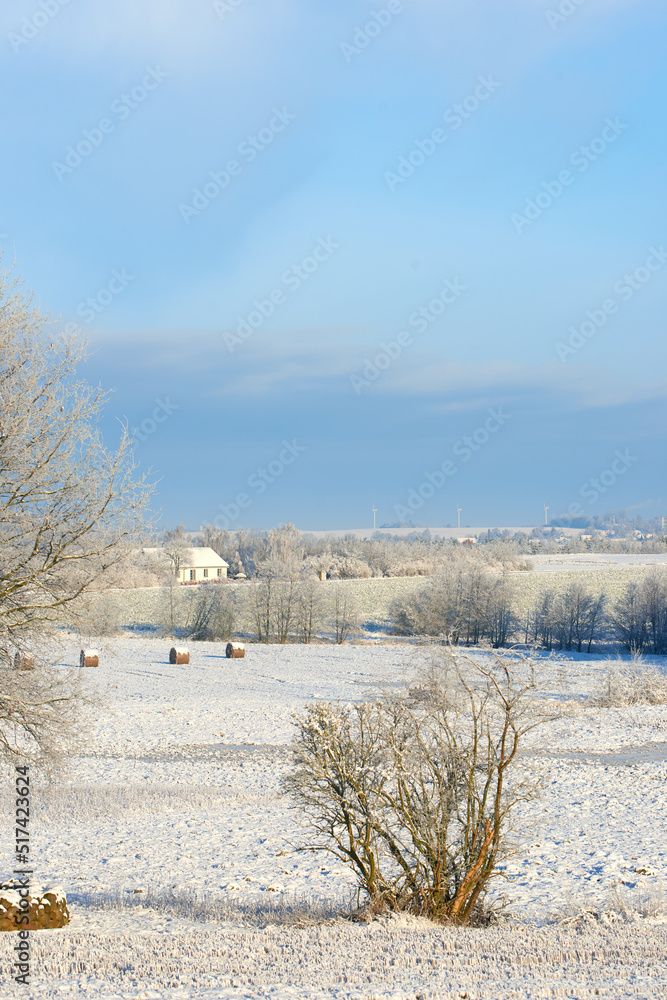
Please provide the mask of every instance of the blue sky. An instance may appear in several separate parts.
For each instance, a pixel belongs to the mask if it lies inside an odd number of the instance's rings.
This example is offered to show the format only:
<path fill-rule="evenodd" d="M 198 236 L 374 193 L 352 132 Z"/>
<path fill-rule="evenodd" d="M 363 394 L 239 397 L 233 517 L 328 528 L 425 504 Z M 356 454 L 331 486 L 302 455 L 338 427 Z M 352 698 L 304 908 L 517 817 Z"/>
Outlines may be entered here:
<path fill-rule="evenodd" d="M 0 15 L 4 104 L 0 246 L 60 328 L 76 323 L 91 346 L 84 376 L 113 390 L 103 420 L 104 439 L 113 447 L 123 420 L 136 429 L 136 460 L 155 471 L 163 524 L 265 527 L 289 520 L 306 529 L 372 525 L 371 505 L 378 507 L 378 523 L 407 518 L 436 526 L 455 522 L 458 504 L 465 524 L 532 524 L 577 506 L 589 514 L 629 506 L 646 516 L 667 512 L 664 454 L 667 254 L 665 172 L 667 65 L 664 60 L 667 10 L 652 0 L 465 0 L 382 0 L 378 2 L 279 0 L 115 0 L 6 0 Z"/>

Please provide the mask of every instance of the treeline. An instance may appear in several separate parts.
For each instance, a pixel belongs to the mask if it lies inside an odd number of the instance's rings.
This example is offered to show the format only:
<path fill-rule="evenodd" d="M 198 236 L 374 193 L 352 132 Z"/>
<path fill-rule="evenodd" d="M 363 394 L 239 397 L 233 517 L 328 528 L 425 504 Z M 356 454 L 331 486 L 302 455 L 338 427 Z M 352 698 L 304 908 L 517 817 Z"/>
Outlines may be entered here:
<path fill-rule="evenodd" d="M 562 533 L 553 528 L 545 529 L 534 529 L 533 534 L 516 540 L 520 552 L 527 554 L 579 554 L 588 552 L 602 554 L 660 554 L 667 553 L 667 536 L 663 535 L 646 538 L 637 538 L 630 534 L 625 537 L 608 537 L 602 533 L 591 536 L 573 535 L 564 540 L 560 537 Z"/>
<path fill-rule="evenodd" d="M 221 531 L 209 525 L 200 536 L 202 544 L 208 546 L 229 563 L 231 577 L 241 571 L 249 578 L 270 576 L 299 577 L 336 580 L 391 577 L 430 576 L 436 574 L 450 563 L 470 559 L 471 547 L 453 540 L 432 537 L 426 532 L 405 538 L 396 536 L 376 536 L 365 539 L 350 535 L 339 538 L 318 538 L 300 532 L 290 523 L 265 532 L 239 530 L 234 532 Z M 473 547 L 473 558 L 490 569 L 530 569 L 515 539 L 494 539 Z M 165 545 L 173 545 L 182 526 L 166 536 Z"/>
<path fill-rule="evenodd" d="M 512 643 L 520 642 L 545 648 L 590 653 L 596 643 L 618 641 L 630 652 L 667 654 L 667 572 L 651 569 L 637 581 L 630 582 L 620 597 L 611 602 L 605 594 L 593 594 L 582 580 L 575 580 L 562 591 L 546 590 L 539 594 L 526 615 L 517 612 L 513 585 L 507 576 L 487 573 L 478 566 L 450 566 L 416 595 L 396 599 L 392 609 L 397 632 L 402 635 L 439 637 L 453 645 L 490 645 L 496 648 Z"/>
<path fill-rule="evenodd" d="M 607 510 L 602 514 L 571 516 L 565 515 L 558 517 L 553 517 L 550 522 L 551 526 L 556 527 L 582 528 L 588 531 L 612 531 L 616 538 L 626 538 L 637 532 L 643 535 L 665 535 L 661 515 L 646 519 L 637 513 L 632 517 L 626 509 Z"/>
<path fill-rule="evenodd" d="M 250 579 L 270 574 L 281 576 L 299 576 L 335 580 L 394 577 L 435 576 L 450 564 L 459 560 L 466 561 L 471 550 L 479 564 L 495 570 L 529 570 L 532 566 L 525 556 L 534 554 L 617 553 L 667 553 L 667 539 L 664 535 L 638 540 L 625 523 L 617 530 L 628 532 L 624 539 L 596 535 L 585 539 L 576 534 L 562 541 L 560 529 L 536 528 L 530 536 L 492 529 L 473 545 L 430 535 L 428 529 L 414 532 L 408 536 L 376 535 L 370 538 L 359 538 L 353 535 L 320 538 L 300 532 L 290 523 L 264 532 L 249 530 L 221 531 L 212 526 L 205 528 L 195 541 L 187 541 L 183 525 L 164 534 L 163 544 L 169 549 L 199 544 L 208 546 L 229 563 L 231 577 L 241 572 Z M 639 518 L 633 522 L 650 526 Z"/>

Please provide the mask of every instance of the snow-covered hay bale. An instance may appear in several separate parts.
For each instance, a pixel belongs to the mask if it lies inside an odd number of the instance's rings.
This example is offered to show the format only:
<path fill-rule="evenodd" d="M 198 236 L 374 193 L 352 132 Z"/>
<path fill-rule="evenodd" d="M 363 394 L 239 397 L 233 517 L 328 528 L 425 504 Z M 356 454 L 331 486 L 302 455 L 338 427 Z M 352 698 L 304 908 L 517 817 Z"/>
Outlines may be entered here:
<path fill-rule="evenodd" d="M 99 667 L 99 654 L 98 650 L 92 649 L 82 649 L 80 655 L 80 667 Z"/>
<path fill-rule="evenodd" d="M 243 658 L 245 655 L 245 644 L 229 642 L 226 647 L 226 658 Z"/>
<path fill-rule="evenodd" d="M 183 646 L 175 646 L 171 648 L 169 656 L 169 662 L 172 664 L 189 664 L 190 660 L 190 656 L 188 648 Z"/>
<path fill-rule="evenodd" d="M 14 658 L 14 669 L 21 670 L 30 670 L 35 669 L 35 657 L 31 654 L 16 652 Z"/>
<path fill-rule="evenodd" d="M 70 918 L 65 892 L 59 887 L 29 887 L 27 895 L 20 882 L 11 880 L 0 885 L 0 931 L 36 930 L 62 927 L 69 923 Z M 24 918 L 26 914 L 30 917 L 27 923 Z"/>

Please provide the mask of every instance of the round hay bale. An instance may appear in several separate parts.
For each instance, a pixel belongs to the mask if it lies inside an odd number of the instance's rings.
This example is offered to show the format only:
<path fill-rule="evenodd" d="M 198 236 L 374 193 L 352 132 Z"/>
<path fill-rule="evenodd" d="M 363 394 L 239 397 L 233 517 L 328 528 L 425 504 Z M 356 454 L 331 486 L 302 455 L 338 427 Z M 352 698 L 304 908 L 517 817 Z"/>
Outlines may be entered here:
<path fill-rule="evenodd" d="M 16 652 L 14 659 L 14 669 L 21 670 L 31 670 L 35 669 L 35 659 L 33 655 L 29 654 Z"/>
<path fill-rule="evenodd" d="M 169 656 L 169 662 L 172 664 L 189 664 L 190 660 L 189 651 L 187 647 L 179 646 L 175 646 L 171 648 Z"/>
<path fill-rule="evenodd" d="M 94 649 L 82 649 L 80 655 L 80 667 L 99 667 L 99 652 Z"/>
<path fill-rule="evenodd" d="M 245 644 L 229 642 L 226 647 L 226 658 L 243 658 L 245 655 Z"/>

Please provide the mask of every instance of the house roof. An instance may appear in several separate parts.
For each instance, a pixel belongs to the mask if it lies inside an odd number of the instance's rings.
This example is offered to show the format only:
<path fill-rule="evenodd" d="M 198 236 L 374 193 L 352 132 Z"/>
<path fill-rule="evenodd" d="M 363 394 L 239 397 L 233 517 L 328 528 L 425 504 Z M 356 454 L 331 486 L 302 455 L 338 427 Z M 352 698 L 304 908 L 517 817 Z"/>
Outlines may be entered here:
<path fill-rule="evenodd" d="M 209 547 L 196 547 L 192 548 L 183 548 L 179 550 L 180 558 L 180 569 L 201 568 L 214 568 L 229 567 L 228 563 L 215 553 L 215 551 Z M 146 554 L 155 555 L 167 555 L 164 549 L 158 548 L 145 548 L 141 551 Z"/>
<path fill-rule="evenodd" d="M 196 547 L 183 550 L 180 563 L 181 568 L 210 568 L 227 567 L 230 565 L 224 560 L 212 549 L 208 547 Z"/>

